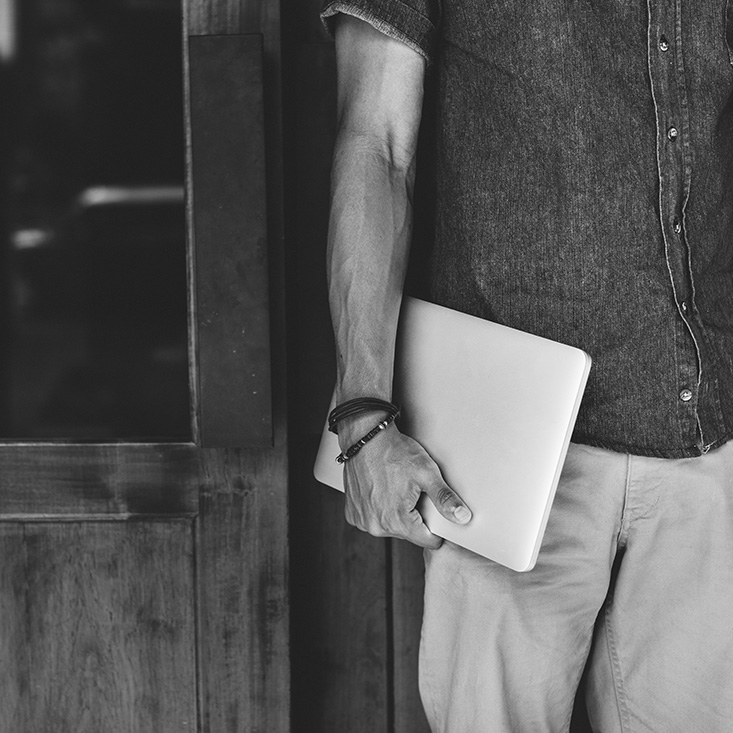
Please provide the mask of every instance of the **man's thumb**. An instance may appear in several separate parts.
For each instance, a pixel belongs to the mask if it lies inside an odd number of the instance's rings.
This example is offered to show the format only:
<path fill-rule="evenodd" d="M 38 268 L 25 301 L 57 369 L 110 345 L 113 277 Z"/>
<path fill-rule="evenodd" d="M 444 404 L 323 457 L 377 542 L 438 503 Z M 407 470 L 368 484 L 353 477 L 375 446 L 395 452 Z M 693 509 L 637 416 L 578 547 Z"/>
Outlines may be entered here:
<path fill-rule="evenodd" d="M 429 497 L 441 515 L 451 522 L 459 524 L 465 524 L 472 518 L 472 514 L 470 510 L 453 490 L 448 485 L 443 482 L 439 482 L 430 487 L 426 492 Z"/>

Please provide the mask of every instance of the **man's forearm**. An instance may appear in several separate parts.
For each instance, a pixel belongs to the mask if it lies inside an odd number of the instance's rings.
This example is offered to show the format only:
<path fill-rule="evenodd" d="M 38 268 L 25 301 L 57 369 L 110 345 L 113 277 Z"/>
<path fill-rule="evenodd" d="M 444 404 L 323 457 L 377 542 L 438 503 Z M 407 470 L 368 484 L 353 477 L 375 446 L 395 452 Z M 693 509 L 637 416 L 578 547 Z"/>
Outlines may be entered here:
<path fill-rule="evenodd" d="M 389 398 L 392 387 L 395 338 L 407 261 L 412 224 L 412 193 L 414 173 L 412 160 L 395 162 L 388 150 L 381 148 L 379 142 L 357 133 L 343 132 L 338 137 L 334 158 L 332 182 L 332 201 L 328 255 L 329 295 L 338 356 L 338 396 L 341 401 L 354 397 L 369 395 Z"/>
<path fill-rule="evenodd" d="M 407 45 L 388 37 L 359 19 L 342 15 L 337 26 L 336 39 L 338 103 L 338 130 L 332 172 L 332 193 L 328 256 L 329 295 L 338 355 L 337 399 L 341 401 L 364 396 L 387 398 L 391 396 L 395 339 L 410 240 L 415 151 L 423 97 L 424 59 Z M 342 442 L 356 435 L 374 415 L 345 420 L 338 428 Z"/>

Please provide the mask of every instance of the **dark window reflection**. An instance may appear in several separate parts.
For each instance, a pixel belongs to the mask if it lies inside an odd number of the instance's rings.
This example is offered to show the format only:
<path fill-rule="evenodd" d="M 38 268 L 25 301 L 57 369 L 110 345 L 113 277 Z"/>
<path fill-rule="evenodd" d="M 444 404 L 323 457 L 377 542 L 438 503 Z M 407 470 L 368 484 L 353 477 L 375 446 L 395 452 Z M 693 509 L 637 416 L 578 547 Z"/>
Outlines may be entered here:
<path fill-rule="evenodd" d="M 0 105 L 7 133 L 2 166 L 4 226 L 1 240 L 6 271 L 6 328 L 0 427 L 2 437 L 17 439 L 141 440 L 188 440 L 190 435 L 187 347 L 185 224 L 183 194 L 184 163 L 180 4 L 166 0 L 23 0 L 18 5 L 18 54 L 12 64 L 4 63 Z"/>

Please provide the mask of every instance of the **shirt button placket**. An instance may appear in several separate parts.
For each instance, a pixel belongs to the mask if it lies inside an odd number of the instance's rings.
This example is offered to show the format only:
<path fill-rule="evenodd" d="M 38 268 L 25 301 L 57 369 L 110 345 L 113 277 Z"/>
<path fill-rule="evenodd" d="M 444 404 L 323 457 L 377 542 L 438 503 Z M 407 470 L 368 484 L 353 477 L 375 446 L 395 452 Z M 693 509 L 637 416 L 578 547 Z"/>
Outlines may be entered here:
<path fill-rule="evenodd" d="M 658 155 L 663 224 L 665 235 L 667 265 L 677 300 L 677 307 L 693 341 L 697 342 L 692 330 L 693 310 L 690 298 L 693 290 L 686 239 L 688 233 L 682 225 L 689 187 L 686 158 L 688 153 L 682 134 L 688 127 L 682 58 L 676 45 L 680 39 L 662 33 L 662 28 L 669 29 L 675 26 L 675 3 L 649 3 L 651 11 L 649 30 L 650 38 L 649 51 L 655 54 L 649 58 L 651 79 L 657 115 Z M 698 408 L 694 387 L 680 386 L 675 396 L 680 406 L 691 411 L 687 417 L 692 420 Z M 699 365 L 685 362 L 678 373 L 683 385 L 690 384 Z"/>

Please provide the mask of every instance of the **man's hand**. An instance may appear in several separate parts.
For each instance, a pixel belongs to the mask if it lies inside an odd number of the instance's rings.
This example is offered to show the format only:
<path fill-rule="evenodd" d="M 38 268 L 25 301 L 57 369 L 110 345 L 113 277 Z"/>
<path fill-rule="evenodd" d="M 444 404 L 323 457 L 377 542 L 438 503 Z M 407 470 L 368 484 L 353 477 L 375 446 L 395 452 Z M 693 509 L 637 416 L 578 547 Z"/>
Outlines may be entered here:
<path fill-rule="evenodd" d="M 362 448 L 360 452 L 345 464 L 346 518 L 350 524 L 377 537 L 394 537 L 404 539 L 423 547 L 434 549 L 440 546 L 442 540 L 430 532 L 416 509 L 422 492 L 426 493 L 440 513 L 451 522 L 464 524 L 472 518 L 470 511 L 454 491 L 447 485 L 434 461 L 416 441 L 400 432 L 393 424 Z M 350 424 L 348 440 L 357 432 Z M 360 420 L 361 427 L 366 423 Z"/>

